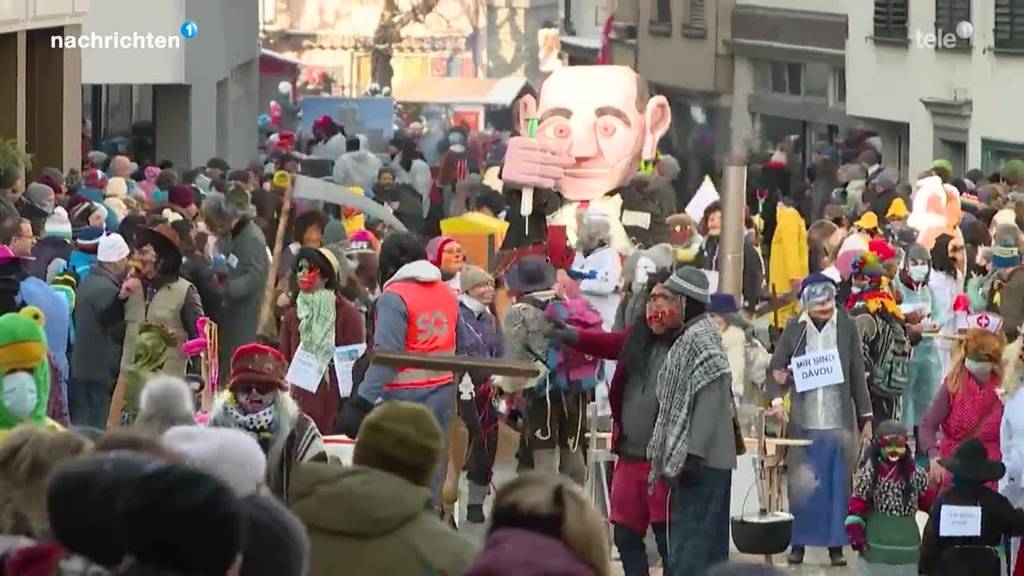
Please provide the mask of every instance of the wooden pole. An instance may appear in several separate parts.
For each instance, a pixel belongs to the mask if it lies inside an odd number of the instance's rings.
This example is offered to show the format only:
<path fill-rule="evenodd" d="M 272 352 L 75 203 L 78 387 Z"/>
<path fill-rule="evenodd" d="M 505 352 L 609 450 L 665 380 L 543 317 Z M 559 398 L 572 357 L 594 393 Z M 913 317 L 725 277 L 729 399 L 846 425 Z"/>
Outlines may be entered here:
<path fill-rule="evenodd" d="M 284 190 L 283 202 L 270 264 L 265 287 L 263 302 L 260 314 L 258 327 L 266 333 L 267 327 L 270 322 L 275 303 L 274 293 L 276 284 L 277 269 L 282 249 L 291 209 L 291 203 L 293 188 L 291 178 L 288 187 Z"/>

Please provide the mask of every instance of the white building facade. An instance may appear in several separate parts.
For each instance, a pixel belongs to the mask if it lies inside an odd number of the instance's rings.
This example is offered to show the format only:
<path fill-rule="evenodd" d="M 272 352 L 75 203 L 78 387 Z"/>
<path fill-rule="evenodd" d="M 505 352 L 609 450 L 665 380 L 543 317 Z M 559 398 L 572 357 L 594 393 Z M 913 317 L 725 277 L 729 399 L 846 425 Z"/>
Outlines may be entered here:
<path fill-rule="evenodd" d="M 870 121 L 880 132 L 890 132 L 892 136 L 905 135 L 909 141 L 908 162 L 914 172 L 926 169 L 935 158 L 949 158 L 958 173 L 977 167 L 988 173 L 999 170 L 1007 158 L 1024 157 L 1024 117 L 1018 114 L 1024 82 L 1024 3 L 1010 0 L 847 0 L 849 31 L 847 50 L 847 112 Z"/>
<path fill-rule="evenodd" d="M 87 37 L 132 34 L 167 39 L 167 47 L 91 47 L 82 49 L 82 82 L 96 87 L 88 93 L 95 122 L 104 122 L 103 138 L 120 135 L 135 141 L 146 140 L 149 144 L 137 153 L 142 161 L 171 160 L 175 165 L 196 166 L 215 156 L 223 158 L 233 166 L 241 166 L 257 158 L 258 77 L 259 73 L 259 4 L 252 0 L 162 0 L 158 2 L 141 2 L 137 0 L 91 0 L 91 11 L 82 24 L 82 34 Z M 193 22 L 197 31 L 192 39 L 183 37 L 182 27 L 185 22 Z"/>

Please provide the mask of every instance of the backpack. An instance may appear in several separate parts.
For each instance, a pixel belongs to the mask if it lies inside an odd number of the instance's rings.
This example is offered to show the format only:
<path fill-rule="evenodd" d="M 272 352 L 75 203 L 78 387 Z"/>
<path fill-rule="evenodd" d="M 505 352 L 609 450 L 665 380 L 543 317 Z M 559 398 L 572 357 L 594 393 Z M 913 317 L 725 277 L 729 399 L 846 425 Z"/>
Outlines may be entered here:
<path fill-rule="evenodd" d="M 565 345 L 549 346 L 545 363 L 550 370 L 549 386 L 554 390 L 589 391 L 594 389 L 598 382 L 602 362 L 600 358 L 588 355 Z M 581 297 L 565 301 L 556 300 L 549 303 L 544 310 L 546 318 L 562 322 L 568 326 L 581 331 L 601 331 L 603 324 L 600 314 L 591 303 Z"/>
<path fill-rule="evenodd" d="M 868 380 L 869 388 L 878 395 L 891 398 L 900 396 L 907 385 L 909 377 L 909 364 L 912 348 L 904 327 L 893 320 L 880 315 L 875 318 L 877 327 L 875 337 L 865 344 L 866 357 L 869 361 Z"/>

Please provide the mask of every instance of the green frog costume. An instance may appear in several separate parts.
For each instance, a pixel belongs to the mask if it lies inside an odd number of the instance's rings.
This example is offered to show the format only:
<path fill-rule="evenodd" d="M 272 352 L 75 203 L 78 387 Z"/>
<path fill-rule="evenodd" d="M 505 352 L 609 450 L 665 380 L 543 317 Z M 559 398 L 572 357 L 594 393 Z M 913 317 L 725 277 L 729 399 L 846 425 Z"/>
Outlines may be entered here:
<path fill-rule="evenodd" d="M 149 323 L 141 323 L 137 337 L 134 362 L 125 370 L 124 379 L 124 403 L 121 414 L 121 426 L 128 426 L 133 424 L 138 414 L 140 394 L 145 383 L 151 379 L 161 374 L 171 351 L 177 349 L 177 340 L 171 332 L 160 325 Z"/>
<path fill-rule="evenodd" d="M 43 328 L 44 318 L 42 311 L 35 307 L 27 307 L 18 312 L 7 313 L 0 317 L 0 374 L 2 378 L 2 394 L 0 398 L 0 442 L 4 439 L 9 431 L 20 424 L 33 423 L 61 430 L 60 425 L 46 416 L 50 387 L 50 371 L 47 359 L 47 345 Z"/>

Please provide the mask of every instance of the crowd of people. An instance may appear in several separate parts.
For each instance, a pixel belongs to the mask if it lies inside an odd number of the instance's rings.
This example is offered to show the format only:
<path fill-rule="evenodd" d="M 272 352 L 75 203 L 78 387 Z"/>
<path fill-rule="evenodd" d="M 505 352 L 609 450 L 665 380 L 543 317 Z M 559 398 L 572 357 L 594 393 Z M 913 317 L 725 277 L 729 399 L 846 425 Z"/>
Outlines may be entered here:
<path fill-rule="evenodd" d="M 0 574 L 252 574 L 610 575 L 609 539 L 627 576 L 652 573 L 645 538 L 651 532 L 666 575 L 730 574 L 730 495 L 752 405 L 768 415 L 780 435 L 805 442 L 785 455 L 792 534 L 788 563 L 802 564 L 808 547 L 827 549 L 831 566 L 846 566 L 844 547 L 852 544 L 861 574 L 998 574 L 1002 564 L 1024 574 L 1018 539 L 1004 550 L 1003 539 L 1024 534 L 1024 409 L 1018 388 L 1024 301 L 1021 252 L 1024 222 L 1024 162 L 1012 161 L 996 174 L 956 174 L 944 159 L 911 178 L 886 167 L 877 137 L 815 149 L 810 169 L 798 171 L 784 145 L 753 165 L 743 214 L 711 201 L 693 217 L 694 191 L 678 160 L 657 150 L 669 124 L 667 100 L 649 94 L 628 68 L 572 67 L 556 72 L 523 108 L 544 119 L 536 138 L 451 128 L 426 156 L 423 129 L 414 122 L 379 152 L 327 116 L 316 121 L 307 156 L 295 150 L 295 134 L 271 130 L 257 164 L 237 168 L 216 157 L 201 167 L 139 166 L 126 156 L 89 151 L 80 169 L 33 168 L 12 142 L 0 142 Z M 347 204 L 288 198 L 307 157 L 333 160 L 332 181 L 396 216 L 405 231 Z M 608 510 L 599 511 L 581 489 L 592 474 L 589 432 L 608 422 L 614 455 Z M 443 229 L 457 218 L 500 225 L 495 253 L 483 259 Z M 518 432 L 517 477 L 496 486 L 494 472 L 503 426 Z M 616 87 L 596 103 L 565 98 L 585 74 L 597 74 Z M 463 521 L 489 525 L 483 550 L 458 531 Z M 355 439 L 351 462 L 342 464 L 325 436 Z M 727 245 L 740 246 L 743 274 L 724 269 Z M 495 360 L 512 361 L 535 376 L 495 375 Z M 382 352 L 410 353 L 424 363 L 375 362 Z M 459 514 L 458 487 L 465 471 L 468 498 Z M 742 237 L 726 238 L 727 223 L 743 221 Z M 931 515 L 922 535 L 914 518 L 919 509 Z M 721 280 L 740 278 L 732 293 Z M 349 363 L 337 354 L 357 347 Z"/>

